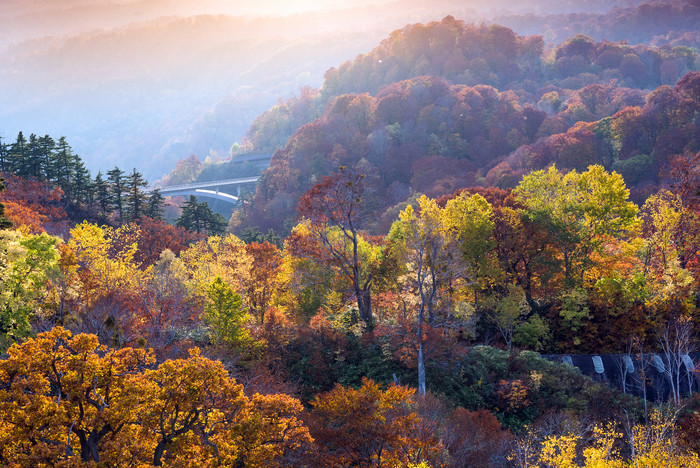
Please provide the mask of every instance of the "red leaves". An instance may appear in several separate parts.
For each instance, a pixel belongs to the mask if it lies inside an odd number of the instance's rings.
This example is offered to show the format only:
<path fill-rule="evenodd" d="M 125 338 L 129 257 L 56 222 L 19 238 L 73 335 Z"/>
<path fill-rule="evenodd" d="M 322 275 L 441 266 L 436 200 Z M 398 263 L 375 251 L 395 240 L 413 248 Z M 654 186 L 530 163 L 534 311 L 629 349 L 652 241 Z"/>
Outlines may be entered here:
<path fill-rule="evenodd" d="M 30 233 L 39 233 L 47 231 L 52 234 L 63 234 L 68 230 L 67 215 L 61 204 L 63 193 L 61 189 L 44 182 L 23 179 L 19 177 L 10 175 L 6 177 L 6 190 L 0 193 L 0 201 L 6 205 L 6 215 L 14 224 L 15 229 L 24 226 Z"/>

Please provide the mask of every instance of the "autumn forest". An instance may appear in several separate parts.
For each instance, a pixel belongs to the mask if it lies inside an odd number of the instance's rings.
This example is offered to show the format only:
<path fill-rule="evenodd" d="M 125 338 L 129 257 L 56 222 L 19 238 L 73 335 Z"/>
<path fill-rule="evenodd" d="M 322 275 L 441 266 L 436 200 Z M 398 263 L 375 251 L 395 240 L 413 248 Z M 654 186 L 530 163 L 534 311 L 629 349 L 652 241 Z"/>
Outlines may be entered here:
<path fill-rule="evenodd" d="M 0 466 L 210 467 L 700 467 L 700 305 L 700 3 L 680 0 L 661 4 L 630 2 L 603 15 L 507 16 L 501 26 L 453 18 L 398 28 L 373 49 L 326 71 L 321 88 L 305 87 L 257 117 L 226 159 L 186 155 L 157 183 L 161 186 L 261 175 L 254 189 L 242 192 L 235 208 L 200 197 L 164 197 L 138 169 L 91 172 L 65 136 L 26 134 L 0 140 Z M 266 170 L 239 161 L 242 157 L 271 154 Z M 517 34 L 519 24 L 541 27 L 541 33 Z M 582 356 L 592 363 L 590 373 L 571 360 Z"/>

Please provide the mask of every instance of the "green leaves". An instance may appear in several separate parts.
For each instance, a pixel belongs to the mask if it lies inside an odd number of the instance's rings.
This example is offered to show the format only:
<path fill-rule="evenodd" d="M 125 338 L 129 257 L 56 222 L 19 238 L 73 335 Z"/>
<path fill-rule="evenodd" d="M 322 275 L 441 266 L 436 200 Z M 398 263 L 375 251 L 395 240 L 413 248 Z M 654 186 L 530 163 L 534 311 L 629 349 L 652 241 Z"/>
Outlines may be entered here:
<path fill-rule="evenodd" d="M 47 280 L 49 271 L 57 265 L 59 253 L 56 247 L 58 239 L 45 234 L 38 235 L 24 236 L 18 231 L 0 230 L 0 350 L 4 350 L 13 342 L 29 336 L 31 332 L 30 320 L 35 313 L 39 312 L 42 300 L 45 295 L 45 284 Z"/>
<path fill-rule="evenodd" d="M 636 233 L 642 224 L 637 216 L 638 208 L 634 203 L 628 200 L 629 192 L 620 174 L 606 172 L 602 166 L 594 165 L 582 173 L 572 171 L 564 175 L 553 166 L 546 170 L 535 171 L 525 176 L 514 192 L 517 200 L 525 206 L 524 215 L 542 228 L 546 230 L 551 241 L 558 249 L 565 273 L 565 281 L 569 286 L 583 285 L 585 270 L 595 263 L 593 253 L 601 253 L 605 244 L 610 240 L 625 240 Z"/>
<path fill-rule="evenodd" d="M 208 288 L 207 295 L 208 300 L 201 318 L 211 328 L 213 340 L 218 343 L 228 345 L 235 349 L 244 349 L 254 341 L 245 325 L 250 318 L 239 294 L 234 293 L 231 288 L 218 276 Z"/>

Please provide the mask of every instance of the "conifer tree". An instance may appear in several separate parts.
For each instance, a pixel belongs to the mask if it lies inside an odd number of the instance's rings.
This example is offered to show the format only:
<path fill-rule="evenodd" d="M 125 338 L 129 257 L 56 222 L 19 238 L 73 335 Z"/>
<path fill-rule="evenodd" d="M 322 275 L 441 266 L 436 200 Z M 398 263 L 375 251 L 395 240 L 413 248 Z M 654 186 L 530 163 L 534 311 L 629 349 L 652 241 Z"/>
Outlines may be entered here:
<path fill-rule="evenodd" d="M 27 178 L 42 179 L 42 149 L 36 134 L 31 133 L 27 145 L 26 165 L 25 174 L 21 177 Z"/>
<path fill-rule="evenodd" d="M 76 156 L 72 152 L 71 148 L 66 141 L 66 137 L 62 136 L 55 145 L 55 150 L 52 154 L 50 165 L 51 165 L 51 180 L 55 183 L 63 190 L 65 195 L 70 201 L 75 202 L 74 185 Z"/>
<path fill-rule="evenodd" d="M 138 221 L 145 213 L 148 201 L 148 197 L 142 189 L 148 187 L 148 182 L 144 179 L 143 175 L 134 168 L 131 174 L 128 175 L 125 180 L 125 189 L 124 202 L 127 215 L 129 221 Z"/>
<path fill-rule="evenodd" d="M 108 213 L 111 207 L 111 204 L 109 194 L 109 188 L 107 182 L 103 178 L 101 172 L 98 172 L 95 179 L 94 184 L 94 191 L 97 203 L 103 216 L 107 216 Z"/>
<path fill-rule="evenodd" d="M 193 232 L 202 233 L 209 235 L 214 235 L 223 234 L 227 227 L 226 220 L 219 213 L 214 213 L 206 202 L 198 203 L 196 197 L 191 195 L 188 201 L 183 204 L 181 216 L 176 220 L 176 226 L 181 227 Z"/>
<path fill-rule="evenodd" d="M 4 204 L 0 203 L 0 230 L 8 229 L 12 227 L 12 222 L 5 217 L 5 208 Z M 0 192 L 5 191 L 4 179 L 0 177 Z"/>
<path fill-rule="evenodd" d="M 125 181 L 124 171 L 115 166 L 115 168 L 107 172 L 108 189 L 109 197 L 112 206 L 116 209 L 120 222 L 124 219 L 124 203 Z"/>
<path fill-rule="evenodd" d="M 22 132 L 20 131 L 15 142 L 11 146 L 9 151 L 7 169 L 15 175 L 22 177 L 28 177 L 29 173 L 28 162 L 28 154 L 27 141 Z"/>
<path fill-rule="evenodd" d="M 149 217 L 154 219 L 163 220 L 164 202 L 164 198 L 161 193 L 159 189 L 155 189 L 149 193 L 145 214 Z"/>
<path fill-rule="evenodd" d="M 4 173 L 9 171 L 8 162 L 8 146 L 2 142 L 2 138 L 0 136 L 0 172 Z"/>
<path fill-rule="evenodd" d="M 37 139 L 37 150 L 36 148 L 37 160 L 36 165 L 38 169 L 38 173 L 36 177 L 40 179 L 48 180 L 57 184 L 57 168 L 54 162 L 54 151 L 56 147 L 56 143 L 54 139 L 48 135 L 46 135 Z"/>

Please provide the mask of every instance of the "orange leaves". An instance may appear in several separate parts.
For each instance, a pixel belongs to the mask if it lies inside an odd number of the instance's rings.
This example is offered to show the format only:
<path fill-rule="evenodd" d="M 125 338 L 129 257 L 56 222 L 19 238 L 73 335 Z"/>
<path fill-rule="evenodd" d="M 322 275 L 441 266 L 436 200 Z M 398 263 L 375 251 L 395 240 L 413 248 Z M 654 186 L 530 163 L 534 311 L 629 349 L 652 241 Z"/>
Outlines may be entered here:
<path fill-rule="evenodd" d="M 26 232 L 38 234 L 47 230 L 55 234 L 67 230 L 66 223 L 67 216 L 64 210 L 59 204 L 63 196 L 63 192 L 47 183 L 27 180 L 14 176 L 9 176 L 5 182 L 6 190 L 0 193 L 0 202 L 5 203 L 6 215 L 14 224 L 16 228 L 22 229 Z"/>
<path fill-rule="evenodd" d="M 256 395 L 248 399 L 220 362 L 205 359 L 195 348 L 188 359 L 170 360 L 150 369 L 154 361 L 152 351 L 127 348 L 116 351 L 100 346 L 95 335 L 72 335 L 69 331 L 57 327 L 10 349 L 8 359 L 0 362 L 0 463 L 21 466 L 48 464 L 55 466 L 74 466 L 81 462 L 104 466 L 146 465 L 197 466 L 243 465 L 260 467 L 276 466 L 280 458 L 292 459 L 312 442 L 308 431 L 299 418 L 302 408 L 299 401 L 285 395 Z"/>
<path fill-rule="evenodd" d="M 419 419 L 411 399 L 416 390 L 401 386 L 391 386 L 384 390 L 376 383 L 364 377 L 360 389 L 345 388 L 338 385 L 330 392 L 317 396 L 312 403 L 313 409 L 311 413 L 312 425 L 315 429 L 312 433 L 321 447 L 319 456 L 329 466 L 404 466 L 409 462 L 420 462 L 423 450 L 436 447 L 425 447 L 425 442 L 415 436 Z"/>

